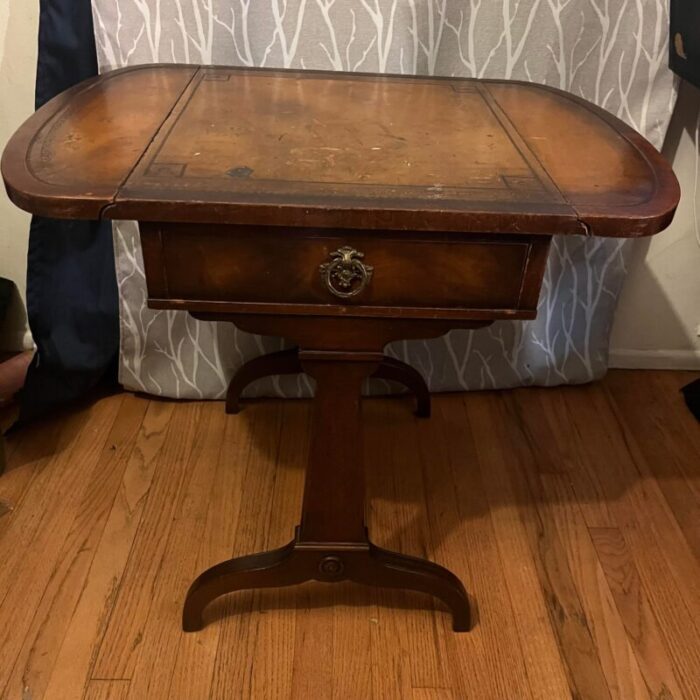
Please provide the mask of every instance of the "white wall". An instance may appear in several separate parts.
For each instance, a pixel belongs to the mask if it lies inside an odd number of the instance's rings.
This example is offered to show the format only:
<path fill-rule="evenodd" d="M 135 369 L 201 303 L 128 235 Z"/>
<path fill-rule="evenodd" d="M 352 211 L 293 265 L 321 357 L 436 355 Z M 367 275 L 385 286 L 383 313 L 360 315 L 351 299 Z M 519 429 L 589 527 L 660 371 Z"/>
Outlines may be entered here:
<path fill-rule="evenodd" d="M 37 50 L 38 0 L 0 0 L 0 149 L 4 148 L 6 142 L 15 130 L 33 111 Z M 26 260 L 28 236 L 29 216 L 10 203 L 5 193 L 4 188 L 0 186 L 0 275 L 15 282 L 23 300 L 25 295 Z M 15 350 L 31 346 L 31 339 L 26 329 L 26 317 L 23 303 L 18 297 L 13 305 L 6 323 L 0 334 L 0 350 Z"/>
<path fill-rule="evenodd" d="M 611 347 L 611 364 L 621 367 L 700 367 L 700 247 L 695 237 L 699 234 L 696 215 L 700 216 L 700 190 L 694 192 L 698 160 L 698 144 L 696 133 L 700 111 L 700 91 L 684 84 L 665 149 L 681 182 L 683 197 L 675 221 L 670 229 L 657 237 L 635 243 L 636 248 L 614 326 Z M 0 149 L 14 130 L 32 112 L 37 40 L 38 0 L 0 0 Z M 0 196 L 0 275 L 15 281 L 24 299 L 29 217 L 11 204 L 2 189 Z M 29 342 L 23 305 L 17 300 L 3 334 L 8 349 L 18 349 Z"/>
<path fill-rule="evenodd" d="M 653 238 L 637 241 L 613 327 L 610 362 L 612 367 L 669 368 L 700 369 L 700 157 L 698 153 L 698 126 L 700 122 L 700 90 L 683 82 L 663 152 L 671 161 L 682 188 L 682 198 L 674 220 L 670 228 Z"/>

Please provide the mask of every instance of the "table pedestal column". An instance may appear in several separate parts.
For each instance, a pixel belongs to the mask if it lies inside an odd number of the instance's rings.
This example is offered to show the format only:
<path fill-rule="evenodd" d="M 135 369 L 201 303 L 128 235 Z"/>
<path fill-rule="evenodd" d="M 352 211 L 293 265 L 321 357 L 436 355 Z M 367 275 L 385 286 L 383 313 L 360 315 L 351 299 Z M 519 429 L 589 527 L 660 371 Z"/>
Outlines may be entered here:
<path fill-rule="evenodd" d="M 452 612 L 454 631 L 467 631 L 470 625 L 468 596 L 460 580 L 445 568 L 425 560 L 384 550 L 370 542 L 365 523 L 365 494 L 360 411 L 362 381 L 376 371 L 383 358 L 380 352 L 301 351 L 299 357 L 303 370 L 316 379 L 312 440 L 306 476 L 301 519 L 294 540 L 279 549 L 232 559 L 214 566 L 200 575 L 192 584 L 186 598 L 183 615 L 183 627 L 186 632 L 203 628 L 203 611 L 210 602 L 221 595 L 242 589 L 286 586 L 312 580 L 335 582 L 346 580 L 373 586 L 407 589 L 428 593 L 442 600 Z"/>

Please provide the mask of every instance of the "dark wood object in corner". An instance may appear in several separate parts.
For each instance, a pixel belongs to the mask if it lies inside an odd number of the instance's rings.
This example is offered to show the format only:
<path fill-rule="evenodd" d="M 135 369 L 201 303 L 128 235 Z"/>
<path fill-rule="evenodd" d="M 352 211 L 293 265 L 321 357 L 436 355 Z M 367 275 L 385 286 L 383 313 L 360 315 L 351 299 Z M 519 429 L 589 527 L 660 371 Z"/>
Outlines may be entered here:
<path fill-rule="evenodd" d="M 670 23 L 669 64 L 670 68 L 683 79 L 700 88 L 700 5 L 694 0 L 670 0 Z"/>
<path fill-rule="evenodd" d="M 172 65 L 116 71 L 73 88 L 49 103 L 23 125 L 4 150 L 2 171 L 8 193 L 17 205 L 42 216 L 139 220 L 150 308 L 185 310 L 199 318 L 231 322 L 251 333 L 280 336 L 297 345 L 300 351 L 246 366 L 231 391 L 231 408 L 241 385 L 271 368 L 308 372 L 316 381 L 315 416 L 301 520 L 295 539 L 283 548 L 214 565 L 194 582 L 185 600 L 184 629 L 200 629 L 206 605 L 217 596 L 243 588 L 286 585 L 313 579 L 331 582 L 347 579 L 371 585 L 412 589 L 435 595 L 451 609 L 455 630 L 469 628 L 469 603 L 463 586 L 446 568 L 381 549 L 369 541 L 366 529 L 359 390 L 366 377 L 384 374 L 423 391 L 423 384 L 409 368 L 386 362 L 383 348 L 394 340 L 437 337 L 453 329 L 474 329 L 498 320 L 534 319 L 551 235 L 643 236 L 661 231 L 671 221 L 680 193 L 668 163 L 643 138 L 610 114 L 564 92 L 525 83 Z"/>

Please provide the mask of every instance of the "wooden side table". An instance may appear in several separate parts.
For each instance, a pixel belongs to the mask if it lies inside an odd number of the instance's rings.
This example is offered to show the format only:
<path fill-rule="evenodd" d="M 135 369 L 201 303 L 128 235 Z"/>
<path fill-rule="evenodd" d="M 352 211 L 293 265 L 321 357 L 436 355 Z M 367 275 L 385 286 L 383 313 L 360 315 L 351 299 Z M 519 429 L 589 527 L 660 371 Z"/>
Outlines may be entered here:
<path fill-rule="evenodd" d="M 199 319 L 231 321 L 247 332 L 285 337 L 299 349 L 248 364 L 231 387 L 229 408 L 235 411 L 239 389 L 249 380 L 268 372 L 304 370 L 316 380 L 314 422 L 301 519 L 294 540 L 281 548 L 216 564 L 197 578 L 186 597 L 182 624 L 187 631 L 201 629 L 205 606 L 218 595 L 245 588 L 289 585 L 312 579 L 331 582 L 348 579 L 370 585 L 411 589 L 436 595 L 451 609 L 455 631 L 469 629 L 469 603 L 461 581 L 440 565 L 378 548 L 366 535 L 359 390 L 365 377 L 390 375 L 416 390 L 423 414 L 430 408 L 425 386 L 414 369 L 385 360 L 384 347 L 393 340 L 437 337 L 454 328 L 478 328 L 498 319 L 534 319 L 551 235 L 643 236 L 657 233 L 670 222 L 680 194 L 672 169 L 643 138 L 609 114 L 569 94 L 525 83 L 172 65 L 122 70 L 87 82 L 59 96 L 26 122 L 5 149 L 1 168 L 9 194 L 18 207 L 55 217 L 137 219 L 140 225 L 150 308 L 187 310 Z"/>

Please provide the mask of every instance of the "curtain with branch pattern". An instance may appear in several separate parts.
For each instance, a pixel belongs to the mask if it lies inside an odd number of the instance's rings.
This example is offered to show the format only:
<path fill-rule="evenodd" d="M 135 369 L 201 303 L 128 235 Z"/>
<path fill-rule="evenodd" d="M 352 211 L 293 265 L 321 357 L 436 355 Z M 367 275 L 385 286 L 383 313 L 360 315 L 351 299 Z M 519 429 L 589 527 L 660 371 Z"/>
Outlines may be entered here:
<path fill-rule="evenodd" d="M 170 62 L 519 79 L 552 85 L 572 92 L 609 110 L 661 147 L 676 97 L 672 76 L 667 68 L 668 0 L 92 0 L 99 61 L 102 71 L 139 63 Z M 455 331 L 440 339 L 395 343 L 387 351 L 419 368 L 433 390 L 459 390 L 585 382 L 600 377 L 606 369 L 609 333 L 631 243 L 614 239 L 592 239 L 555 237 L 547 266 L 537 320 L 528 322 L 499 322 L 478 331 Z M 121 382 L 130 389 L 179 398 L 221 398 L 235 369 L 256 355 L 282 348 L 283 340 L 248 335 L 227 324 L 198 322 L 183 312 L 152 311 L 146 308 L 146 290 L 137 227 L 134 222 L 115 222 L 114 237 L 121 316 Z M 264 379 L 251 387 L 247 395 L 305 396 L 312 390 L 306 377 L 302 376 Z M 388 389 L 377 383 L 373 391 Z"/>

